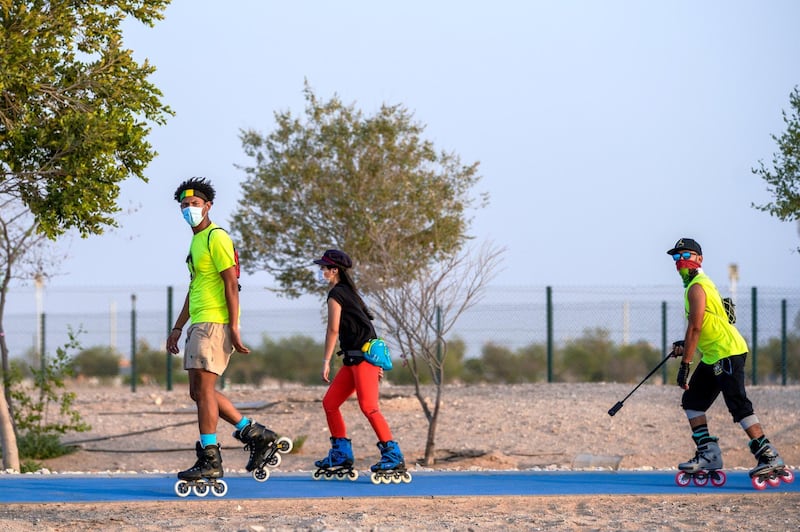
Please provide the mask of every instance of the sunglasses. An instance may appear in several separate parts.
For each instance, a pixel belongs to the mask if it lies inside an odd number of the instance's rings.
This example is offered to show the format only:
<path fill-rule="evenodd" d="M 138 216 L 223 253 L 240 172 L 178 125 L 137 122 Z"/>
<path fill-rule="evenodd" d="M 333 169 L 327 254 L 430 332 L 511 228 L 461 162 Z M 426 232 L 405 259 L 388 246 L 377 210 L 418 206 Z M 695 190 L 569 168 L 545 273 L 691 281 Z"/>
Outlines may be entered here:
<path fill-rule="evenodd" d="M 692 252 L 688 252 L 676 253 L 672 255 L 673 259 L 677 262 L 677 261 L 682 259 L 687 260 L 691 258 L 692 254 Z"/>

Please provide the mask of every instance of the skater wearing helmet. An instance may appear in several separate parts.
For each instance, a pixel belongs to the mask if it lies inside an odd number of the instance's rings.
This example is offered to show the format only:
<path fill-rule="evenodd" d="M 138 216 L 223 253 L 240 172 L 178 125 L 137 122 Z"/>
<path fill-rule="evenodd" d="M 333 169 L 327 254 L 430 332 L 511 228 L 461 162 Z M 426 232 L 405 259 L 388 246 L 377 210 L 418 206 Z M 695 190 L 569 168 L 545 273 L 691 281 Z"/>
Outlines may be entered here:
<path fill-rule="evenodd" d="M 360 408 L 372 427 L 378 439 L 377 445 L 381 453 L 381 460 L 371 467 L 373 483 L 386 482 L 407 482 L 412 479 L 405 468 L 404 457 L 379 407 L 379 382 L 383 375 L 383 370 L 365 360 L 362 348 L 369 341 L 378 338 L 371 322 L 373 317 L 360 296 L 349 272 L 352 262 L 349 256 L 340 250 L 332 249 L 326 251 L 321 258 L 313 261 L 320 266 L 320 276 L 330 287 L 327 299 L 327 325 L 325 339 L 322 378 L 325 382 L 332 382 L 322 401 L 330 433 L 331 448 L 327 457 L 314 462 L 318 469 L 313 478 L 330 477 L 356 479 L 359 474 L 353 469 L 354 459 L 351 442 L 347 437 L 346 427 L 340 408 L 347 398 L 356 393 Z M 343 366 L 330 381 L 330 364 L 338 343 L 340 348 L 339 355 L 343 356 Z"/>
<path fill-rule="evenodd" d="M 242 415 L 225 395 L 215 389 L 218 377 L 223 374 L 234 351 L 246 354 L 250 351 L 242 342 L 239 325 L 239 291 L 236 258 L 232 241 L 227 233 L 211 222 L 208 215 L 216 194 L 212 184 L 204 178 L 192 178 L 180 184 L 174 195 L 193 234 L 187 261 L 190 277 L 189 290 L 182 308 L 167 340 L 167 350 L 174 354 L 179 353 L 178 342 L 185 325 L 191 320 L 186 336 L 184 355 L 184 368 L 188 371 L 190 396 L 196 402 L 200 439 L 196 445 L 197 462 L 194 466 L 178 474 L 178 478 L 185 481 L 213 480 L 223 477 L 222 459 L 216 433 L 219 417 L 235 426 L 234 437 L 244 443 L 244 448 L 251 452 L 246 468 L 249 472 L 260 467 L 275 445 L 276 433 Z"/>
<path fill-rule="evenodd" d="M 703 256 L 700 244 L 691 238 L 682 238 L 666 253 L 672 257 L 685 288 L 684 301 L 688 324 L 684 339 L 673 344 L 673 356 L 682 358 L 676 384 L 683 389 L 682 406 L 688 418 L 697 450 L 694 458 L 678 466 L 687 476 L 678 475 L 679 484 L 683 478 L 687 484 L 694 474 L 706 479 L 710 472 L 713 484 L 721 485 L 725 479 L 713 476 L 723 467 L 722 456 L 716 437 L 710 435 L 707 423 L 706 412 L 721 392 L 735 423 L 739 423 L 750 439 L 749 447 L 758 464 L 749 472 L 756 488 L 763 489 L 768 481 L 774 485 L 780 480 L 791 481 L 791 476 L 774 446 L 767 438 L 746 394 L 744 370 L 748 349 L 746 342 L 734 325 L 735 317 L 728 312 L 715 285 L 702 269 Z M 691 363 L 698 364 L 690 378 Z"/>

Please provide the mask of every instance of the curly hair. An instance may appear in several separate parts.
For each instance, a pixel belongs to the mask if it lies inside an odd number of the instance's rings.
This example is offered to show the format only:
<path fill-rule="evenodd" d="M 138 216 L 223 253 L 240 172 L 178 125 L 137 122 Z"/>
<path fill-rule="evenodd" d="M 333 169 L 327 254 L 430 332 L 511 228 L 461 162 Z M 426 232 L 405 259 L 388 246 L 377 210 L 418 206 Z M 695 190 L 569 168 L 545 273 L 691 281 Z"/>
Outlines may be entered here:
<path fill-rule="evenodd" d="M 179 185 L 174 194 L 174 198 L 177 202 L 181 203 L 181 195 L 183 191 L 191 189 L 199 192 L 204 195 L 209 202 L 213 202 L 215 195 L 215 190 L 210 181 L 205 178 L 199 177 L 192 177 Z"/>

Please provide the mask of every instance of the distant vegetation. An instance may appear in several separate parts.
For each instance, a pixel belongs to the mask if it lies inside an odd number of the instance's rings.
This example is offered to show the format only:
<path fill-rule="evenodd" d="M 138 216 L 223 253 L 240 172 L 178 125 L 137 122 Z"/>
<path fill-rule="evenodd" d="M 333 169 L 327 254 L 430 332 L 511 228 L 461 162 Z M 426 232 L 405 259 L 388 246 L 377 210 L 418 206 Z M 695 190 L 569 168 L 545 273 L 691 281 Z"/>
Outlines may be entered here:
<path fill-rule="evenodd" d="M 581 336 L 553 350 L 553 380 L 559 382 L 637 382 L 657 364 L 663 355 L 660 349 L 645 342 L 622 345 L 612 342 L 608 330 L 586 329 Z M 230 383 L 258 385 L 270 381 L 282 383 L 321 384 L 320 378 L 322 345 L 307 336 L 296 336 L 275 340 L 264 335 L 260 346 L 252 347 L 249 355 L 234 354 L 224 378 Z M 445 383 L 506 383 L 547 382 L 547 353 L 545 344 L 531 344 L 515 350 L 493 343 L 485 344 L 477 357 L 465 358 L 466 346 L 462 339 L 448 341 L 444 373 Z M 74 371 L 77 376 L 105 379 L 120 376 L 120 362 L 124 365 L 123 378 L 129 383 L 128 360 L 106 347 L 93 347 L 80 352 L 72 361 Z M 138 383 L 163 384 L 166 379 L 166 354 L 140 342 L 137 348 L 136 373 Z M 781 383 L 781 342 L 777 339 L 769 339 L 765 345 L 760 345 L 758 351 L 758 377 L 761 384 Z M 790 384 L 800 382 L 800 334 L 794 333 L 787 337 L 787 371 Z M 413 384 L 413 379 L 400 355 L 394 352 L 395 369 L 386 373 L 385 378 L 394 384 Z M 171 357 L 173 382 L 186 382 L 186 373 L 182 368 L 182 357 Z M 674 379 L 677 365 L 667 363 L 669 383 Z M 432 384 L 432 375 L 420 375 L 424 384 Z M 340 363 L 334 363 L 334 368 L 340 367 Z"/>

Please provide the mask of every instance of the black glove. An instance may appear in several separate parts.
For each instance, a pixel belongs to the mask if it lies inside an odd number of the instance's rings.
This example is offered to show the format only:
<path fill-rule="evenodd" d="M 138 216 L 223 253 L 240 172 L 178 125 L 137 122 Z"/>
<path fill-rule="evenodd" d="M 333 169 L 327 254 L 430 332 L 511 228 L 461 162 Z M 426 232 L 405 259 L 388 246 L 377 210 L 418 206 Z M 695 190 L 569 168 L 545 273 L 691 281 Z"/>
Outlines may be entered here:
<path fill-rule="evenodd" d="M 677 376 L 677 385 L 682 388 L 684 388 L 688 381 L 689 377 L 690 369 L 690 363 L 681 362 L 679 370 Z"/>
<path fill-rule="evenodd" d="M 672 357 L 674 357 L 683 356 L 676 353 L 676 347 L 680 347 L 683 348 L 685 344 L 685 340 L 681 340 L 673 342 L 672 346 L 672 350 L 669 355 Z"/>

